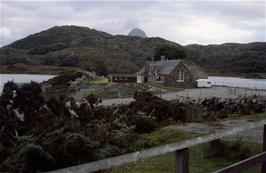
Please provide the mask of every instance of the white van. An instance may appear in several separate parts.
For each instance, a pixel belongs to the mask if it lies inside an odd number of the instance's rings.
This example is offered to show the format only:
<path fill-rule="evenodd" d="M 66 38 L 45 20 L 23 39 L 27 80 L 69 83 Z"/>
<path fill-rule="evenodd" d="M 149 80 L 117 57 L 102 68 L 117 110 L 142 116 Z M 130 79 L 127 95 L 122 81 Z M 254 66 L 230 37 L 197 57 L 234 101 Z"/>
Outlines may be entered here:
<path fill-rule="evenodd" d="M 212 86 L 211 80 L 207 79 L 198 79 L 197 81 L 196 79 L 197 85 L 197 87 L 202 88 L 211 88 Z"/>

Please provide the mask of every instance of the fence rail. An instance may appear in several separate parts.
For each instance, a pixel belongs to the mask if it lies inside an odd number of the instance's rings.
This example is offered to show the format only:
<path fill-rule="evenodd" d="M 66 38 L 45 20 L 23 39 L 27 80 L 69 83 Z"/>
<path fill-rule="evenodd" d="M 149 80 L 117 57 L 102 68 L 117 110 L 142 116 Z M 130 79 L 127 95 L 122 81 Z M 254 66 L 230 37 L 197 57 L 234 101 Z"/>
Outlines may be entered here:
<path fill-rule="evenodd" d="M 131 153 L 109 158 L 79 165 L 61 169 L 52 171 L 45 173 L 89 173 L 102 170 L 108 169 L 114 166 L 118 166 L 124 164 L 151 157 L 160 155 L 171 152 L 176 152 L 176 160 L 175 173 L 188 173 L 189 148 L 196 145 L 209 142 L 218 139 L 232 135 L 252 129 L 257 127 L 264 126 L 263 151 L 266 151 L 266 120 L 262 120 L 257 122 L 251 122 L 247 125 L 245 125 L 225 130 L 211 134 L 202 136 L 176 143 L 173 143 L 160 146 Z M 265 157 L 266 156 L 265 152 L 259 155 L 254 157 L 235 165 L 231 165 L 233 166 L 224 169 L 214 173 L 233 173 L 238 172 L 233 167 L 240 165 L 248 165 L 249 163 L 258 162 L 262 163 L 262 173 L 266 173 L 266 166 Z"/>
<path fill-rule="evenodd" d="M 262 152 L 264 153 L 261 153 L 257 155 L 247 159 L 240 162 L 227 167 L 222 169 L 215 172 L 213 173 L 236 173 L 247 170 L 249 168 L 258 164 L 266 161 L 266 152 Z"/>

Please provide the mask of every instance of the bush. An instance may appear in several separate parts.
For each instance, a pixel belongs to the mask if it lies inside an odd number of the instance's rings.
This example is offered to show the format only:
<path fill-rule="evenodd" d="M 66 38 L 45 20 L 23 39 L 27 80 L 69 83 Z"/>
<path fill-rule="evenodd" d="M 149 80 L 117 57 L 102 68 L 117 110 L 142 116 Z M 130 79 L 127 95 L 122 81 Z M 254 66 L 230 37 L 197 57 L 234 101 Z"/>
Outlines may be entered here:
<path fill-rule="evenodd" d="M 135 131 L 138 133 L 146 133 L 154 131 L 158 125 L 156 121 L 156 118 L 152 116 L 149 116 L 142 112 L 137 112 L 135 116 L 131 117 L 130 123 L 135 126 Z"/>
<path fill-rule="evenodd" d="M 117 154 L 121 153 L 121 149 L 119 147 L 112 145 L 106 145 L 104 146 L 100 149 L 95 151 L 94 154 L 94 158 L 98 160 L 102 159 L 116 155 L 119 155 Z"/>
<path fill-rule="evenodd" d="M 3 91 L 1 96 L 1 100 L 5 100 L 7 102 L 10 100 L 12 100 L 14 95 L 13 96 L 13 91 L 17 91 L 19 87 L 18 86 L 17 84 L 12 81 L 8 81 L 8 82 L 4 84 Z"/>
<path fill-rule="evenodd" d="M 64 151 L 66 162 L 69 162 L 70 165 L 77 164 L 79 164 L 93 160 L 92 154 L 95 150 L 97 147 L 98 143 L 94 141 L 92 141 L 89 137 L 85 137 L 84 135 L 77 133 L 69 133 L 65 134 L 65 144 L 64 142 L 63 146 L 54 146 L 57 147 L 61 147 L 65 150 Z"/>
<path fill-rule="evenodd" d="M 21 158 L 22 156 L 22 161 L 24 161 L 24 171 L 22 172 L 29 173 L 34 173 L 38 171 L 48 171 L 52 169 L 53 169 L 54 162 L 53 159 L 49 153 L 45 152 L 41 146 L 32 144 L 30 144 L 20 150 Z"/>
<path fill-rule="evenodd" d="M 1 163 L 9 156 L 10 152 L 8 148 L 4 146 L 0 143 L 0 163 Z"/>
<path fill-rule="evenodd" d="M 17 90 L 17 95 L 14 100 L 14 106 L 15 108 L 19 108 L 20 111 L 25 112 L 31 113 L 40 109 L 40 107 L 45 103 L 43 95 L 42 97 L 42 92 L 41 85 L 35 82 L 32 82 L 28 84 L 24 84 L 21 88 Z M 25 118 L 27 118 L 26 116 Z"/>
<path fill-rule="evenodd" d="M 67 72 L 64 72 L 57 76 L 49 80 L 48 79 L 48 83 L 52 84 L 53 86 L 60 85 L 69 85 L 70 80 L 71 81 L 73 81 L 77 78 L 81 77 L 82 75 L 82 73 L 77 71 L 71 71 Z"/>

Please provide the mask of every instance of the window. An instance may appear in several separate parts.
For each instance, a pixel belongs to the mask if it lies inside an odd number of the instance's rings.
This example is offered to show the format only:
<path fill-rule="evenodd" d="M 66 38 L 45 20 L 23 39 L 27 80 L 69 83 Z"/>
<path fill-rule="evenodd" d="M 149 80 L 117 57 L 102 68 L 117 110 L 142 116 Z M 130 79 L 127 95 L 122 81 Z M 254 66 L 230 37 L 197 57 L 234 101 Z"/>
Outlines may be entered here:
<path fill-rule="evenodd" d="M 181 70 L 178 70 L 177 77 L 177 82 L 184 82 L 185 76 L 184 70 L 183 69 L 179 69 Z"/>
<path fill-rule="evenodd" d="M 156 76 L 156 82 L 159 83 L 163 83 L 164 79 L 162 76 Z"/>

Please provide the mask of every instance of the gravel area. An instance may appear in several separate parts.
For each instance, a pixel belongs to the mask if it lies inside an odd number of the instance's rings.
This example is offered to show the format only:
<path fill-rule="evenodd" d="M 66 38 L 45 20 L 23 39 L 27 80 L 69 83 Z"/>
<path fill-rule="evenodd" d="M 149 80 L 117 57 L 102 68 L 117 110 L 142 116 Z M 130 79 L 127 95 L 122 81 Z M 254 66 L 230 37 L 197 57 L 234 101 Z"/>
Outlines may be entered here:
<path fill-rule="evenodd" d="M 228 98 L 235 98 L 246 95 L 247 96 L 256 94 L 257 95 L 266 96 L 266 90 L 260 90 L 246 89 L 240 88 L 220 87 L 213 87 L 211 88 L 199 88 L 187 89 L 177 92 L 169 93 L 158 95 L 164 99 L 169 100 L 186 98 L 188 97 L 192 99 L 201 99 L 213 97 Z M 132 99 L 134 98 L 119 98 L 115 99 L 111 99 L 103 100 L 101 104 L 102 105 L 106 105 L 104 106 L 115 104 L 127 104 L 134 100 Z"/>

